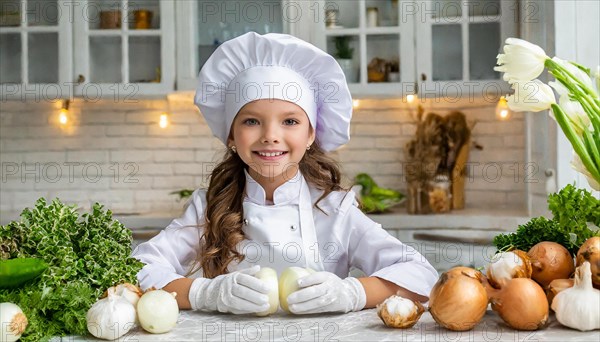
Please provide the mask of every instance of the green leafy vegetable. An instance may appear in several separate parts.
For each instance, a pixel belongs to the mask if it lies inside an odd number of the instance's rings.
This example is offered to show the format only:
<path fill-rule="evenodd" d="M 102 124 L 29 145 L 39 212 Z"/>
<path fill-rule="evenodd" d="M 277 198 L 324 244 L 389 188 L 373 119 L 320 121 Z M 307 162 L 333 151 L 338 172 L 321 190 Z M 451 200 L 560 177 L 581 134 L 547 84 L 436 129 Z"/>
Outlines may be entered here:
<path fill-rule="evenodd" d="M 124 227 L 120 222 L 113 220 L 111 211 L 96 203 L 90 213 L 79 216 L 74 206 L 68 206 L 55 199 L 48 205 L 42 197 L 36 203 L 33 209 L 26 208 L 21 214 L 21 222 L 14 221 L 0 228 L 0 249 L 3 259 L 34 257 L 44 260 L 50 266 L 38 278 L 17 289 L 0 289 L 0 302 L 11 302 L 20 306 L 29 320 L 29 325 L 21 338 L 23 342 L 46 340 L 53 336 L 72 334 L 87 335 L 86 321 L 85 317 L 88 310 L 107 288 L 121 282 L 137 283 L 136 275 L 144 264 L 130 257 L 132 238 L 131 231 Z"/>
<path fill-rule="evenodd" d="M 531 219 L 528 223 L 519 226 L 515 233 L 497 235 L 492 242 L 500 250 L 505 250 L 509 248 L 514 248 L 527 251 L 534 245 L 542 241 L 551 241 L 561 244 L 575 255 L 580 246 L 589 238 L 600 233 L 597 227 L 600 226 L 600 200 L 596 198 L 589 192 L 583 189 L 577 189 L 572 185 L 568 185 L 557 193 L 549 195 L 548 202 L 549 208 L 553 215 L 552 219 L 541 217 Z"/>
<path fill-rule="evenodd" d="M 383 212 L 391 207 L 401 203 L 405 197 L 403 194 L 397 191 L 380 187 L 376 183 L 372 178 L 372 177 L 365 173 L 361 173 L 355 176 L 355 184 L 360 185 L 361 186 L 360 197 L 362 210 L 367 213 Z"/>

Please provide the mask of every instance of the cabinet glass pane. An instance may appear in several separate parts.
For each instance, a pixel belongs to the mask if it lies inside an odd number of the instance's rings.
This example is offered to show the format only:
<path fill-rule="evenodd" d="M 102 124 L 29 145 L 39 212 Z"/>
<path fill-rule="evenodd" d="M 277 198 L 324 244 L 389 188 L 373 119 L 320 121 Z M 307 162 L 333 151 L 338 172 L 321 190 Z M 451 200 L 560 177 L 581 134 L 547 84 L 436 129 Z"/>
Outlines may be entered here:
<path fill-rule="evenodd" d="M 223 42 L 241 35 L 248 32 L 253 31 L 261 34 L 274 32 L 279 33 L 283 32 L 283 17 L 290 21 L 297 21 L 299 15 L 304 15 L 298 12 L 298 6 L 286 6 L 283 8 L 280 1 L 267 0 L 253 1 L 224 1 L 202 0 L 197 2 L 198 12 L 198 44 L 201 46 L 217 45 Z"/>
<path fill-rule="evenodd" d="M 462 0 L 433 0 L 429 3 L 417 2 L 418 6 L 425 6 L 424 13 L 431 13 L 433 18 L 456 17 L 462 16 Z"/>
<path fill-rule="evenodd" d="M 0 34 L 0 83 L 22 83 L 21 76 L 21 38 L 20 34 Z"/>
<path fill-rule="evenodd" d="M 365 2 L 366 8 L 366 27 L 392 26 L 398 26 L 398 1 L 382 0 L 369 0 Z"/>
<path fill-rule="evenodd" d="M 328 29 L 345 28 L 357 28 L 359 25 L 359 1 L 326 1 L 325 6 L 325 24 Z M 313 13 L 309 14 L 313 16 Z"/>
<path fill-rule="evenodd" d="M 458 80 L 462 80 L 463 70 L 462 66 L 463 64 L 462 47 L 461 25 L 432 25 L 432 55 L 433 81 Z"/>
<path fill-rule="evenodd" d="M 495 17 L 500 14 L 500 0 L 468 0 L 467 2 L 469 10 L 469 16 L 478 16 Z"/>
<path fill-rule="evenodd" d="M 91 77 L 90 82 L 97 83 L 123 83 L 121 71 L 122 67 L 122 48 L 121 37 L 106 37 L 98 36 L 96 37 L 90 37 L 90 57 L 89 55 Z"/>
<path fill-rule="evenodd" d="M 347 83 L 354 83 L 359 82 L 360 57 L 359 44 L 359 36 L 336 36 L 334 37 L 328 37 L 327 42 L 327 52 L 335 58 L 341 67 L 346 77 Z"/>
<path fill-rule="evenodd" d="M 21 18 L 21 7 L 20 0 L 2 0 L 0 3 L 0 27 L 5 27 L 20 26 Z"/>
<path fill-rule="evenodd" d="M 477 80 L 498 79 L 500 74 L 492 69 L 496 64 L 496 58 L 501 47 L 500 38 L 500 23 L 477 23 L 469 25 L 469 65 L 470 79 Z"/>
<path fill-rule="evenodd" d="M 27 21 L 29 26 L 57 26 L 59 21 L 59 15 L 68 15 L 68 13 L 62 13 L 58 6 L 58 1 L 54 0 L 27 0 Z"/>
<path fill-rule="evenodd" d="M 121 11 L 121 1 L 117 0 L 88 0 L 87 6 L 83 6 L 80 10 L 83 12 L 84 18 L 89 24 L 89 28 L 93 30 L 96 29 L 121 29 L 123 19 Z M 79 7 L 75 7 L 76 11 Z"/>
<path fill-rule="evenodd" d="M 368 67 L 367 74 L 368 82 L 399 82 L 399 51 L 400 37 L 396 34 L 392 34 L 388 35 L 367 35 L 367 61 Z"/>
<path fill-rule="evenodd" d="M 135 83 L 160 82 L 161 50 L 161 42 L 160 37 L 151 37 L 141 36 L 139 37 L 129 37 L 129 81 Z"/>
<path fill-rule="evenodd" d="M 127 21 L 130 29 L 160 29 L 160 5 L 159 0 L 130 0 L 128 3 L 128 14 Z"/>
<path fill-rule="evenodd" d="M 28 53 L 29 83 L 58 83 L 58 45 L 58 33 L 30 33 L 28 37 Z"/>

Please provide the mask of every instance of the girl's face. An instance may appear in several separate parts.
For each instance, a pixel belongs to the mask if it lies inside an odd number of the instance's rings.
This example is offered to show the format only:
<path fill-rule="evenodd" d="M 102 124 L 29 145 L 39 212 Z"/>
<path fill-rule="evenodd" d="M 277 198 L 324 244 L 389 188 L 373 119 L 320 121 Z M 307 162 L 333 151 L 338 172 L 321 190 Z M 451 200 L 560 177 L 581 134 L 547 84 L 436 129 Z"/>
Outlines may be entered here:
<path fill-rule="evenodd" d="M 288 101 L 271 99 L 261 99 L 249 103 L 242 107 L 235 118 L 232 127 L 232 138 L 229 142 L 229 147 L 235 146 L 240 157 L 249 167 L 249 174 L 262 185 L 275 182 L 280 185 L 294 176 L 298 169 L 298 165 L 305 153 L 308 146 L 314 142 L 315 136 L 307 115 L 301 107 Z"/>

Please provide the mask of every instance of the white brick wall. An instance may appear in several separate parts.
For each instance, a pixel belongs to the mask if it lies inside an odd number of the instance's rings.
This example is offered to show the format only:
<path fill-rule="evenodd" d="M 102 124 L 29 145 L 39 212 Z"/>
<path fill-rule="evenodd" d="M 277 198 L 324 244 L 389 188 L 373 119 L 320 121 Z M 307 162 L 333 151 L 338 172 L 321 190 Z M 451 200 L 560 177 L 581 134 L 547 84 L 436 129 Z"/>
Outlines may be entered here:
<path fill-rule="evenodd" d="M 0 211 L 20 211 L 41 196 L 49 198 L 58 197 L 87 209 L 97 200 L 117 212 L 169 212 L 181 210 L 182 204 L 170 192 L 181 188 L 203 186 L 212 163 L 220 158 L 225 148 L 211 133 L 189 96 L 173 96 L 163 100 L 142 100 L 131 103 L 116 103 L 108 100 L 89 103 L 77 100 L 71 103 L 69 127 L 63 128 L 56 123 L 60 103 L 43 103 L 2 102 L 0 114 L 0 161 L 2 168 Z M 485 149 L 470 151 L 471 177 L 466 183 L 466 202 L 468 207 L 487 208 L 525 208 L 525 176 L 532 182 L 540 178 L 540 171 L 524 164 L 525 156 L 524 119 L 518 113 L 508 122 L 497 122 L 494 115 L 495 104 L 480 99 L 461 103 L 429 102 L 424 103 L 427 112 L 431 111 L 444 115 L 453 110 L 462 110 L 470 121 L 477 121 L 472 138 Z M 405 190 L 406 185 L 402 178 L 403 147 L 413 136 L 415 129 L 410 108 L 400 100 L 363 100 L 355 111 L 351 127 L 352 141 L 334 154 L 346 174 L 346 184 L 357 172 L 368 172 L 382 186 Z M 159 115 L 170 110 L 170 126 L 164 130 L 158 127 Z"/>

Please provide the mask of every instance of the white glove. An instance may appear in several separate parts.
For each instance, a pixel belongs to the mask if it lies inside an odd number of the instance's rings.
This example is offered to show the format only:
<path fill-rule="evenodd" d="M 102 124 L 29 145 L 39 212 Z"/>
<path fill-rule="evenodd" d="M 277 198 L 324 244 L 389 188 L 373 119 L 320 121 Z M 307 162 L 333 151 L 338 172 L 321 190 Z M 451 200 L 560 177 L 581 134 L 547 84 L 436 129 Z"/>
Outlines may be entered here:
<path fill-rule="evenodd" d="M 366 306 L 366 293 L 361 283 L 355 277 L 348 277 L 343 280 L 333 273 L 327 272 L 317 272 L 304 277 L 298 280 L 299 289 L 288 296 L 288 303 L 290 311 L 295 314 L 304 314 L 328 312 L 341 312 L 360 311 Z"/>
<path fill-rule="evenodd" d="M 238 314 L 256 313 L 266 311 L 269 307 L 269 297 L 266 295 L 269 291 L 269 286 L 263 281 L 253 276 L 260 270 L 260 265 L 256 265 L 250 268 L 218 276 L 213 279 L 205 278 L 198 278 L 193 281 L 189 293 L 189 300 L 193 310 L 212 311 L 226 312 Z"/>

